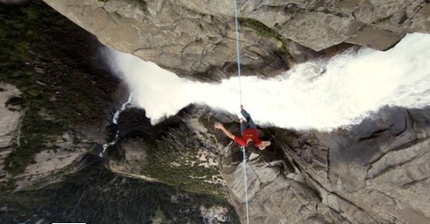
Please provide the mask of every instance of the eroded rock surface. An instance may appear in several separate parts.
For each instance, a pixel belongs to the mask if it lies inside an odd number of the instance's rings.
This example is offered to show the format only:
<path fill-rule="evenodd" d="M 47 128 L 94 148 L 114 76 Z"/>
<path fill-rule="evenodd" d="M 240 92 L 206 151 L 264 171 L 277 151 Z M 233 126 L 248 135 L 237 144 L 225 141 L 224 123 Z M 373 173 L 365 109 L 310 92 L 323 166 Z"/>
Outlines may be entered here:
<path fill-rule="evenodd" d="M 21 190 L 33 185 L 39 186 L 44 186 L 62 180 L 64 175 L 76 172 L 80 169 L 78 164 L 85 156 L 85 155 L 96 146 L 92 143 L 80 143 L 76 144 L 76 142 L 77 137 L 70 133 L 66 132 L 49 147 L 46 149 L 40 149 L 42 150 L 33 157 L 33 162 L 26 167 L 24 173 L 14 176 L 14 186 L 15 190 Z"/>
<path fill-rule="evenodd" d="M 266 152 L 257 152 L 259 156 L 248 155 L 247 168 L 248 197 L 251 223 L 430 223 L 429 194 L 427 189 L 430 185 L 429 178 L 430 164 L 429 160 L 430 152 L 429 128 L 430 124 L 430 109 L 410 110 L 399 108 L 384 108 L 378 113 L 359 124 L 348 129 L 339 130 L 332 133 L 307 132 L 297 133 L 280 130 L 275 132 L 269 129 L 264 132 L 273 133 L 274 145 Z M 225 147 L 222 171 L 234 203 L 243 222 L 245 219 L 245 196 L 243 174 L 243 164 L 237 148 Z M 268 156 L 281 151 L 285 155 L 284 165 L 273 165 Z"/>
<path fill-rule="evenodd" d="M 430 33 L 429 26 L 430 6 L 426 0 L 379 1 L 359 0 L 331 1 L 272 1 L 248 0 L 238 2 L 240 26 L 241 60 L 244 75 L 255 75 L 270 76 L 288 68 L 292 62 L 305 60 L 316 55 L 315 53 L 345 43 L 371 47 L 380 50 L 388 49 L 399 41 L 406 33 L 415 32 Z M 101 42 L 117 50 L 136 55 L 145 60 L 154 62 L 160 66 L 188 78 L 209 81 L 220 80 L 235 74 L 236 51 L 234 17 L 234 5 L 232 1 L 197 1 L 173 0 L 169 1 L 149 0 L 141 1 L 129 0 L 125 1 L 119 0 L 100 1 L 96 0 L 70 0 L 64 1 L 44 0 L 49 5 L 85 29 L 96 35 Z M 311 48 L 314 53 L 309 54 Z"/>
<path fill-rule="evenodd" d="M 5 160 L 12 151 L 13 147 L 12 145 L 14 140 L 17 140 L 17 136 L 21 133 L 19 133 L 20 120 L 24 113 L 23 109 L 18 105 L 16 103 L 21 100 L 20 91 L 16 87 L 9 84 L 4 83 L 0 83 L 0 182 L 3 182 L 7 174 L 8 173 L 4 172 Z M 19 144 L 19 142 L 15 142 L 15 144 Z"/>
<path fill-rule="evenodd" d="M 260 133 L 263 139 L 271 139 L 274 143 L 265 151 L 251 149 L 246 150 L 246 181 L 250 223 L 421 223 L 429 223 L 429 194 L 427 190 L 429 186 L 430 124 L 429 109 L 416 109 L 392 108 L 386 107 L 355 126 L 330 132 L 305 131 L 299 132 L 271 127 L 261 128 Z M 212 126 L 214 121 L 222 121 L 233 133 L 238 134 L 240 126 L 233 116 L 198 106 L 190 106 L 182 111 L 176 118 L 179 123 L 164 121 L 171 124 L 164 131 L 158 127 L 147 133 L 160 133 L 154 151 L 149 147 L 145 148 L 145 140 L 137 146 L 134 140 L 125 140 L 123 149 L 128 151 L 121 162 L 117 162 L 119 167 L 142 168 L 139 172 L 162 181 L 176 183 L 175 176 L 180 174 L 173 170 L 181 170 L 181 182 L 189 186 L 202 186 L 208 190 L 225 186 L 228 192 L 227 196 L 236 209 L 242 223 L 246 223 L 246 199 L 242 153 L 240 148 Z M 218 171 L 223 178 L 223 182 L 210 182 L 210 176 L 194 172 L 197 167 L 203 167 L 203 161 L 199 161 L 203 150 L 214 158 L 219 158 L 213 166 L 205 167 L 214 176 Z M 140 165 L 134 165 L 130 162 L 128 153 L 135 156 L 136 150 L 141 150 L 138 155 L 144 155 Z M 151 172 L 143 167 L 164 170 L 165 173 Z M 134 126 L 134 132 L 148 128 Z M 153 161 L 156 154 L 159 160 Z M 199 187 L 190 190 L 201 190 Z M 196 178 L 200 182 L 192 182 Z M 128 169 L 129 174 L 134 172 Z"/>
<path fill-rule="evenodd" d="M 265 137 L 273 140 L 273 145 L 265 151 L 247 151 L 247 169 L 243 169 L 241 150 L 211 127 L 214 120 L 229 122 L 230 127 L 239 126 L 227 115 L 205 109 L 195 108 L 153 128 L 142 114 L 127 120 L 128 128 L 120 127 L 123 139 L 122 145 L 118 146 L 120 161 L 110 163 L 112 170 L 135 178 L 148 177 L 196 192 L 203 192 L 229 198 L 244 222 L 245 218 L 244 170 L 247 176 L 251 223 L 429 223 L 429 159 L 430 109 L 412 110 L 397 108 L 385 108 L 373 117 L 356 126 L 331 133 L 299 132 L 266 127 L 263 131 Z M 93 33 L 104 43 L 118 50 L 134 54 L 188 78 L 208 81 L 219 80 L 235 73 L 235 53 L 233 6 L 221 1 L 153 1 L 116 0 L 102 1 L 94 0 L 64 1 L 44 0 L 79 25 Z M 242 63 L 246 75 L 270 75 L 289 67 L 290 55 L 306 61 L 306 52 L 323 50 L 342 43 L 357 44 L 383 50 L 393 46 L 406 32 L 428 32 L 430 7 L 425 0 L 379 1 L 365 0 L 325 1 L 284 1 L 275 3 L 254 0 L 239 2 L 241 25 L 240 31 Z M 55 172 L 61 170 L 64 164 L 57 166 L 61 156 L 67 163 L 79 157 L 74 154 L 83 153 L 79 147 L 67 152 L 71 146 L 66 138 L 54 142 L 62 149 L 58 151 L 43 151 L 36 155 L 36 164 L 30 165 L 26 172 L 31 172 L 33 167 L 38 174 L 52 173 L 44 168 L 53 167 Z M 17 123 L 1 120 L 5 124 L 4 141 L 8 148 L 17 128 Z M 146 140 L 137 145 L 132 138 L 142 138 Z M 139 134 L 129 136 L 130 130 Z M 14 112 L 15 120 L 19 116 Z"/>

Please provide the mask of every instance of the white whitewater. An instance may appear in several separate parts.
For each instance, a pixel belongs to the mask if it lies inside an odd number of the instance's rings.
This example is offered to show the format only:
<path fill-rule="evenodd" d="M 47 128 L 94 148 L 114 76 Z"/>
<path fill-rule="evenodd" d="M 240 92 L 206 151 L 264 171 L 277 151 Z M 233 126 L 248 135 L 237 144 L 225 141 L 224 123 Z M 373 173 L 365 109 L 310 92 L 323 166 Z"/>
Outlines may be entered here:
<path fill-rule="evenodd" d="M 244 107 L 252 114 L 254 120 L 261 125 L 273 125 L 284 128 L 329 130 L 339 127 L 355 124 L 384 106 L 401 106 L 411 108 L 422 108 L 430 105 L 430 35 L 422 34 L 409 34 L 393 48 L 385 52 L 381 52 L 370 49 L 363 49 L 358 52 L 351 52 L 336 56 L 328 61 L 316 61 L 300 64 L 291 70 L 271 79 L 262 79 L 255 77 L 241 77 Z M 191 103 L 204 104 L 216 109 L 222 110 L 238 115 L 239 105 L 239 84 L 237 76 L 226 80 L 219 84 L 212 84 L 195 82 L 180 78 L 150 62 L 146 62 L 132 55 L 109 50 L 108 57 L 114 71 L 127 82 L 133 95 L 133 104 L 146 110 L 148 116 L 154 124 L 167 116 L 173 115 L 183 108 Z"/>
<path fill-rule="evenodd" d="M 130 94 L 127 101 L 122 104 L 120 109 L 115 112 L 114 115 L 112 119 L 112 123 L 116 125 L 118 124 L 119 114 L 120 116 L 121 112 L 125 110 L 131 106 L 132 100 L 132 94 Z M 103 156 L 105 152 L 109 147 L 114 145 L 118 142 L 119 138 L 119 130 L 117 130 L 114 137 L 112 141 L 105 143 L 102 145 L 102 149 L 99 154 L 100 157 L 104 157 Z"/>

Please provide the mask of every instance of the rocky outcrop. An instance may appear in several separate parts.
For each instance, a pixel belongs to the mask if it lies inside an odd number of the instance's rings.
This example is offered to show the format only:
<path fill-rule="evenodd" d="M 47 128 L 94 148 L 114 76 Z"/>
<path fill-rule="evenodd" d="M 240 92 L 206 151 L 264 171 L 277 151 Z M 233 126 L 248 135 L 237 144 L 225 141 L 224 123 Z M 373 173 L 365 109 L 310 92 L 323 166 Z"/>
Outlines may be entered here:
<path fill-rule="evenodd" d="M 21 6 L 0 4 L 1 17 L 0 22 L 3 31 L 0 61 L 4 62 L 1 67 L 0 88 L 0 187 L 9 190 L 21 189 L 37 182 L 47 182 L 45 177 L 68 173 L 68 168 L 84 154 L 92 150 L 97 143 L 104 142 L 105 135 L 104 130 L 110 119 L 110 113 L 115 105 L 110 100 L 118 82 L 111 76 L 101 64 L 97 51 L 100 45 L 94 37 L 40 1 L 13 1 Z M 28 34 L 22 36 L 23 29 Z M 55 23 L 62 24 L 56 27 Z"/>
<path fill-rule="evenodd" d="M 296 133 L 283 130 L 265 130 L 272 134 L 275 144 L 268 151 L 247 153 L 247 176 L 250 223 L 430 223 L 430 195 L 427 189 L 430 185 L 429 179 L 430 161 L 429 163 L 430 149 L 429 131 L 430 123 L 430 109 L 410 110 L 399 108 L 384 108 L 377 114 L 355 126 L 330 133 L 310 132 Z M 222 172 L 239 215 L 245 220 L 245 196 L 243 174 L 243 165 L 237 148 L 225 147 L 223 156 Z M 278 162 L 268 157 L 280 152 L 284 154 L 285 160 Z"/>
<path fill-rule="evenodd" d="M 228 219 L 228 215 L 227 217 L 228 211 L 228 209 L 220 206 L 214 206 L 210 208 L 206 208 L 204 205 L 200 206 L 201 216 L 203 217 L 204 223 L 211 224 L 215 224 L 221 222 L 226 222 Z"/>
<path fill-rule="evenodd" d="M 428 223 L 430 219 L 429 200 L 430 195 L 426 189 L 430 186 L 429 180 L 430 132 L 430 109 L 417 110 L 386 107 L 357 125 L 329 133 L 325 132 L 309 131 L 299 132 L 271 127 L 267 127 L 260 130 L 262 138 L 274 141 L 268 149 L 263 151 L 252 149 L 246 150 L 246 180 L 250 223 L 424 223 Z M 179 113 L 175 118 L 177 123 L 168 120 L 167 129 L 160 128 L 166 124 L 151 129 L 126 121 L 138 121 L 125 112 L 122 125 L 134 128 L 132 130 L 123 126 L 122 130 L 129 130 L 128 137 L 133 133 L 155 133 L 155 148 L 148 147 L 149 135 L 140 140 L 123 140 L 122 147 L 126 152 L 121 161 L 112 162 L 114 171 L 125 170 L 124 175 L 144 175 L 166 183 L 180 184 L 176 179 L 179 175 L 188 190 L 199 191 L 203 189 L 214 194 L 225 186 L 228 192 L 227 196 L 236 209 L 242 223 L 246 223 L 246 199 L 242 150 L 212 126 L 214 121 L 222 121 L 232 132 L 237 134 L 239 125 L 230 115 L 197 106 L 190 106 Z M 214 166 L 205 166 L 205 161 L 200 160 L 202 151 L 215 161 Z M 223 180 L 219 182 L 209 182 L 216 172 L 220 173 Z M 205 167 L 204 171 L 196 172 L 197 167 Z M 165 172 L 155 172 L 147 169 L 163 170 Z M 132 155 L 139 159 L 135 161 Z"/>
<path fill-rule="evenodd" d="M 10 166 L 10 164 L 6 164 L 6 159 L 10 154 L 16 150 L 25 150 L 19 148 L 21 141 L 26 141 L 25 136 L 23 137 L 21 131 L 22 120 L 25 115 L 25 108 L 23 104 L 24 100 L 20 92 L 15 86 L 4 83 L 0 83 L 0 183 L 4 183 L 12 178 L 15 182 L 14 189 L 18 190 L 37 183 L 46 182 L 45 185 L 49 182 L 46 178 L 61 171 L 66 167 L 73 163 L 91 148 L 91 144 L 75 144 L 76 136 L 71 132 L 66 132 L 60 137 L 52 137 L 56 139 L 50 145 L 43 148 L 34 157 L 32 164 L 28 165 L 23 173 L 12 177 L 9 173 L 5 171 L 6 166 Z M 59 178 L 53 178 L 54 181 Z"/>
<path fill-rule="evenodd" d="M 80 143 L 76 144 L 77 137 L 70 133 L 66 132 L 51 145 L 34 155 L 33 162 L 26 167 L 23 173 L 13 177 L 14 181 L 14 190 L 21 190 L 27 188 L 25 187 L 34 186 L 42 187 L 62 180 L 65 175 L 76 172 L 79 170 L 78 162 L 83 158 L 85 154 L 92 150 L 95 146 L 94 143 Z"/>
<path fill-rule="evenodd" d="M 20 97 L 20 91 L 14 86 L 4 83 L 0 83 L 0 182 L 4 181 L 7 174 L 4 170 L 5 165 L 5 160 L 13 150 L 13 144 L 19 144 L 19 141 L 13 141 L 19 139 L 20 132 L 19 128 L 21 119 L 24 113 L 23 109 L 17 103 L 22 100 Z"/>
<path fill-rule="evenodd" d="M 222 199 L 229 198 L 243 222 L 245 218 L 244 173 L 247 174 L 250 223 L 428 223 L 430 218 L 428 185 L 429 187 L 430 125 L 429 109 L 411 110 L 400 108 L 385 108 L 359 125 L 329 133 L 312 131 L 298 132 L 270 127 L 262 129 L 263 136 L 272 140 L 274 144 L 265 151 L 247 150 L 247 167 L 243 167 L 241 150 L 211 126 L 215 120 L 220 120 L 228 124 L 230 129 L 237 133 L 238 125 L 229 115 L 206 108 L 188 107 L 178 115 L 152 127 L 141 110 L 131 117 L 124 114 L 118 126 L 121 142 L 108 150 L 110 169 L 124 176 L 162 182 L 193 192 L 210 194 Z M 45 1 L 86 29 L 97 35 L 102 42 L 118 50 L 135 54 L 188 78 L 211 81 L 231 76 L 235 69 L 235 47 L 232 5 L 219 1 L 159 1 L 109 0 Z M 241 29 L 240 33 L 244 72 L 248 75 L 273 74 L 288 67 L 290 60 L 307 60 L 306 56 L 342 43 L 357 44 L 383 50 L 393 45 L 407 32 L 428 32 L 428 1 L 388 1 L 382 2 L 367 0 L 321 1 L 285 1 L 271 5 L 264 1 L 239 1 Z M 44 177 L 62 178 L 62 171 L 68 172 L 67 165 L 79 159 L 80 155 L 92 149 L 93 144 L 78 136 L 83 142 L 75 143 L 74 132 L 59 132 L 42 145 L 53 149 L 38 151 L 23 173 L 15 178 L 18 189 L 39 182 L 51 183 Z M 23 115 L 20 108 L 10 102 L 11 97 L 19 96 L 19 92 L 13 87 L 6 85 L 0 93 L 5 107 L 0 107 L 2 132 L 3 155 L 9 154 L 12 139 L 19 135 L 18 119 Z M 116 190 L 140 185 L 127 185 L 128 180 L 116 176 L 99 183 L 105 187 L 113 183 L 111 198 L 97 195 L 88 205 L 101 198 L 109 200 L 116 209 L 116 199 L 130 197 L 128 193 L 118 194 Z M 204 208 L 199 205 L 199 215 L 206 220 L 224 221 L 225 209 Z M 66 182 L 59 192 L 68 187 L 73 202 L 57 213 L 67 214 L 67 209 L 78 206 L 85 194 L 76 199 L 75 189 Z M 142 197 L 151 194 L 136 187 L 133 196 Z M 36 110 L 39 119 L 51 119 L 43 110 Z M 103 188 L 95 188 L 94 193 L 105 193 Z M 104 221 L 108 216 L 112 210 L 104 210 Z M 100 177 L 102 172 L 97 168 L 94 175 Z M 40 79 L 53 76 L 40 73 Z M 61 101 L 54 97 L 56 105 Z M 47 86 L 39 81 L 36 85 Z M 174 203 L 181 204 L 175 198 Z M 94 206 L 101 209 L 105 206 Z"/>
<path fill-rule="evenodd" d="M 430 219 L 429 203 L 429 195 L 426 190 L 430 184 L 428 171 L 430 167 L 428 160 L 430 155 L 429 140 L 429 109 L 419 110 L 410 110 L 395 108 L 385 108 L 372 119 L 367 119 L 359 125 L 352 128 L 348 135 L 337 133 L 331 134 L 329 138 L 320 136 L 320 143 L 330 148 L 328 178 L 328 184 L 321 186 L 330 192 L 334 192 L 365 212 L 376 222 L 428 223 Z M 311 177 L 316 175 L 311 173 Z"/>
<path fill-rule="evenodd" d="M 203 150 L 209 144 L 204 136 L 209 131 L 199 126 L 195 127 L 196 119 L 192 117 L 167 121 L 160 126 L 153 128 L 147 119 L 128 120 L 132 131 L 136 124 L 148 128 L 149 132 L 138 130 L 150 137 L 151 148 L 146 145 L 132 144 L 142 142 L 138 135 L 129 134 L 121 125 L 122 144 L 113 146 L 103 159 L 99 157 L 99 151 L 112 125 L 108 127 L 117 105 L 111 102 L 118 83 L 100 64 L 94 65 L 100 58 L 95 55 L 99 43 L 88 34 L 39 1 L 33 1 L 28 7 L 1 6 L 0 24 L 4 32 L 2 49 L 0 57 L 3 62 L 0 89 L 0 153 L 1 157 L 0 196 L 0 223 L 35 223 L 70 222 L 95 223 L 148 222 L 158 220 L 163 223 L 198 223 L 203 220 L 214 223 L 218 220 L 228 223 L 238 223 L 234 209 L 226 200 L 225 184 L 217 171 L 216 156 Z M 166 182 L 170 185 L 142 181 L 142 175 L 137 175 L 147 161 L 159 164 L 158 168 L 168 168 L 171 170 L 153 169 L 164 182 L 167 174 L 177 182 Z M 185 192 L 178 186 L 185 182 L 196 193 Z M 194 146 L 191 150 L 183 145 L 177 145 L 184 139 L 191 139 L 188 143 Z M 114 155 L 115 147 L 122 148 L 125 154 Z M 144 152 L 155 148 L 162 156 Z M 113 163 L 115 157 L 126 156 L 122 162 Z M 182 178 L 189 169 L 193 177 Z M 102 166 L 108 166 L 119 174 L 115 174 Z M 161 143 L 152 148 L 158 139 Z M 26 30 L 26 35 L 22 35 L 22 30 Z M 192 137 L 197 134 L 201 139 Z M 220 194 L 215 196 L 207 193 Z M 211 149 L 217 148 L 209 145 Z"/>
<path fill-rule="evenodd" d="M 218 145 L 214 136 L 206 127 L 209 124 L 205 122 L 209 112 L 208 108 L 202 108 L 191 106 L 181 111 L 178 115 L 174 116 L 155 126 L 151 125 L 150 120 L 145 117 L 145 111 L 137 108 L 128 109 L 122 112 L 118 120 L 118 128 L 121 138 L 120 144 L 108 150 L 107 156 L 109 156 L 109 166 L 111 170 L 122 175 L 146 180 L 151 182 L 156 181 L 176 186 L 180 186 L 189 191 L 199 193 L 209 193 L 226 199 L 227 197 L 225 182 L 219 173 L 219 152 L 217 151 Z"/>
<path fill-rule="evenodd" d="M 316 55 L 317 52 L 345 43 L 371 47 L 380 50 L 388 49 L 399 41 L 408 32 L 430 32 L 429 28 L 430 5 L 424 0 L 380 1 L 362 0 L 324 1 L 288 1 L 270 2 L 258 0 L 238 1 L 242 65 L 245 75 L 255 75 L 270 76 L 288 68 L 291 62 L 305 60 Z M 134 1 L 110 0 L 106 1 L 92 0 L 66 1 L 44 0 L 49 5 L 85 29 L 96 35 L 101 42 L 117 50 L 136 55 L 145 60 L 154 62 L 160 66 L 188 78 L 209 81 L 218 80 L 235 74 L 236 50 L 233 2 L 217 1 L 186 1 L 180 0 L 160 1 L 156 0 Z"/>

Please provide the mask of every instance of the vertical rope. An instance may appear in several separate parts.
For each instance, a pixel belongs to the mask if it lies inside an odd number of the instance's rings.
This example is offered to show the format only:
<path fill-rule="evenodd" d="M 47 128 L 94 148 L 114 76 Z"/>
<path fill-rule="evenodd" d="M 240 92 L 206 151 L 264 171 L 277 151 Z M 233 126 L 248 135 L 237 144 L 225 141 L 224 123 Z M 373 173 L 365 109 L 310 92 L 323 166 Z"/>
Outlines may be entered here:
<path fill-rule="evenodd" d="M 236 45 L 237 62 L 237 66 L 239 82 L 239 87 L 240 105 L 242 105 L 242 95 L 241 76 L 241 68 L 240 63 L 241 65 L 240 56 L 240 47 L 239 38 L 238 23 L 237 0 L 234 0 L 234 7 L 235 25 Z M 247 177 L 246 170 L 246 155 L 245 148 L 246 147 L 242 146 L 243 158 L 243 163 L 244 181 L 245 185 L 246 211 L 246 223 L 249 224 L 249 216 L 248 195 Z"/>
<path fill-rule="evenodd" d="M 248 197 L 248 189 L 247 182 L 246 165 L 246 157 L 245 148 L 246 147 L 242 146 L 243 158 L 243 170 L 244 174 L 245 190 L 246 206 L 246 223 L 249 224 L 249 214 Z"/>
<path fill-rule="evenodd" d="M 239 91 L 240 101 L 240 105 L 242 105 L 242 95 L 241 78 L 241 69 L 240 62 L 241 64 L 240 55 L 240 45 L 239 40 L 238 21 L 237 4 L 237 0 L 234 0 L 234 7 L 235 25 L 236 44 L 237 63 L 237 67 L 239 80 Z"/>

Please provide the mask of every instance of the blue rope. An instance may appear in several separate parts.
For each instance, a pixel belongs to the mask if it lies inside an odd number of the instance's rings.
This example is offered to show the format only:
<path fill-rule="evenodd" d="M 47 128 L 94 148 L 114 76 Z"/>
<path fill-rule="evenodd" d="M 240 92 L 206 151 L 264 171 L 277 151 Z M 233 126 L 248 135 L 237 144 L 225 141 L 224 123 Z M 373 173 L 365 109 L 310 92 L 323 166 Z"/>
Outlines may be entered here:
<path fill-rule="evenodd" d="M 234 8 L 235 24 L 236 44 L 237 61 L 237 65 L 239 81 L 239 87 L 240 105 L 242 105 L 242 95 L 241 78 L 240 53 L 240 49 L 238 25 L 238 19 L 237 0 L 234 0 Z M 243 163 L 244 181 L 245 185 L 246 209 L 246 223 L 249 224 L 249 216 L 248 195 L 247 177 L 246 170 L 246 155 L 245 148 L 246 147 L 242 146 L 243 158 Z"/>
<path fill-rule="evenodd" d="M 242 146 L 243 158 L 243 169 L 244 175 L 245 189 L 246 205 L 246 223 L 249 224 L 249 215 L 248 198 L 248 189 L 247 182 L 246 165 L 246 157 L 245 148 L 246 147 Z"/>
<path fill-rule="evenodd" d="M 239 35 L 238 26 L 237 0 L 234 0 L 234 7 L 235 25 L 236 43 L 237 62 L 238 75 L 239 79 L 239 89 L 240 101 L 240 105 L 242 105 L 242 96 L 241 77 L 241 69 L 240 62 L 241 64 L 240 57 L 240 50 Z"/>
<path fill-rule="evenodd" d="M 236 47 L 237 67 L 237 75 L 239 78 L 239 89 L 240 105 L 242 105 L 242 83 L 240 79 L 240 57 L 239 36 L 239 23 L 237 17 L 237 0 L 234 0 L 234 19 L 236 30 Z M 246 175 L 246 159 L 245 146 L 242 146 L 243 158 L 243 176 L 245 184 L 245 196 L 246 202 L 245 200 L 246 206 L 246 223 L 249 224 L 249 217 L 248 196 L 248 185 Z"/>

